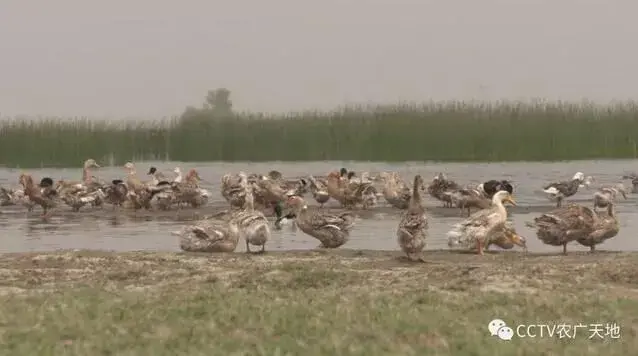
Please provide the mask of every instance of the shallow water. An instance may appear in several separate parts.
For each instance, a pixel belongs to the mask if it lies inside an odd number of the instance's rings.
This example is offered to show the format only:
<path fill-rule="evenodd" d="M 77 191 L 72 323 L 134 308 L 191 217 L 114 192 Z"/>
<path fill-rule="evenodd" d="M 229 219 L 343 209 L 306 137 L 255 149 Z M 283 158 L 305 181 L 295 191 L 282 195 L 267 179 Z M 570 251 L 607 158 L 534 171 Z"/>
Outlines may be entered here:
<path fill-rule="evenodd" d="M 241 171 L 266 173 L 275 168 L 287 177 L 311 174 L 321 175 L 344 166 L 352 170 L 375 172 L 386 170 L 398 170 L 407 182 L 416 174 L 422 174 L 427 183 L 437 172 L 443 172 L 461 184 L 482 182 L 491 179 L 511 179 L 515 186 L 515 198 L 520 206 L 511 209 L 511 218 L 519 233 L 527 238 L 529 250 L 533 252 L 559 252 L 562 248 L 543 245 L 523 223 L 554 207 L 540 191 L 544 183 L 571 178 L 578 170 L 597 179 L 594 185 L 619 183 L 623 173 L 638 168 L 638 160 L 582 161 L 551 163 L 500 163 L 484 164 L 414 163 L 392 164 L 374 162 L 242 163 L 207 163 L 143 162 L 136 164 L 140 174 L 146 172 L 149 166 L 154 165 L 167 174 L 177 165 L 184 171 L 196 167 L 204 181 L 203 186 L 211 191 L 212 197 L 208 206 L 199 210 L 188 209 L 178 212 L 141 212 L 135 215 L 131 212 L 114 213 L 108 205 L 102 210 L 87 208 L 86 212 L 75 213 L 63 211 L 57 214 L 47 222 L 41 221 L 39 206 L 29 215 L 23 207 L 0 207 L 0 252 L 48 251 L 59 249 L 99 249 L 119 251 L 144 250 L 179 251 L 178 240 L 169 233 L 194 219 L 228 207 L 219 192 L 219 180 L 224 173 Z M 380 206 L 366 212 L 357 211 L 360 217 L 348 243 L 343 248 L 359 249 L 398 250 L 395 234 L 400 212 L 388 206 L 381 197 Z M 620 234 L 604 243 L 599 249 L 633 251 L 638 250 L 638 241 L 634 238 L 638 230 L 638 215 L 637 196 L 630 194 L 627 201 L 619 200 L 617 210 L 621 227 Z M 427 196 L 425 200 L 429 210 L 429 226 L 428 249 L 448 249 L 445 234 L 453 224 L 462 220 L 457 209 L 442 209 L 439 202 Z M 273 230 L 273 239 L 266 245 L 269 250 L 314 249 L 319 242 L 299 231 L 287 227 L 280 231 Z M 80 169 L 42 169 L 28 171 L 37 179 L 46 176 L 56 179 L 80 179 Z M 0 187 L 16 187 L 20 170 L 0 169 Z M 125 171 L 118 167 L 97 169 L 93 174 L 107 180 L 124 177 Z M 592 190 L 583 189 L 567 200 L 591 205 Z M 572 242 L 567 250 L 582 251 L 589 250 Z M 236 251 L 246 251 L 241 241 Z M 308 196 L 310 206 L 315 202 Z M 329 205 L 337 204 L 332 200 Z"/>

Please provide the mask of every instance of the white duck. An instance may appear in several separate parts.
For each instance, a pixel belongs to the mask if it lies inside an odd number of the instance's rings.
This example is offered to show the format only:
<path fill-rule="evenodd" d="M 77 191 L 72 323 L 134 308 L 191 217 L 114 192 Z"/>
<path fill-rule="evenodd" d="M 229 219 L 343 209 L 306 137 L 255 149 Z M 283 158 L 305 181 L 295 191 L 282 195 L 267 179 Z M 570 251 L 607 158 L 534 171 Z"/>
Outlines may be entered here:
<path fill-rule="evenodd" d="M 503 203 L 507 202 L 513 205 L 517 205 L 510 193 L 506 191 L 499 191 L 492 197 L 492 207 L 478 211 L 462 222 L 455 225 L 452 230 L 447 233 L 448 239 L 448 245 L 452 246 L 460 244 L 463 245 L 469 245 L 476 244 L 478 254 L 483 255 L 484 248 L 489 242 L 489 238 L 495 230 L 502 228 L 507 220 L 507 211 Z"/>

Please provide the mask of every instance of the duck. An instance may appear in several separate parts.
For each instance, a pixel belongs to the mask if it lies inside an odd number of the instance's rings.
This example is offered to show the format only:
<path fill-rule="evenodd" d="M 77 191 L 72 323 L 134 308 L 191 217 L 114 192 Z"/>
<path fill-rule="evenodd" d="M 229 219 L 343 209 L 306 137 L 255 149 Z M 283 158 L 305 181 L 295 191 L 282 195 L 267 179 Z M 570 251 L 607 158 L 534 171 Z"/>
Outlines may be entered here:
<path fill-rule="evenodd" d="M 231 206 L 231 208 L 242 208 L 245 203 L 245 196 L 246 192 L 243 186 L 243 182 L 247 182 L 249 177 L 243 172 L 239 172 L 235 178 L 230 174 L 224 174 L 221 179 L 221 194 L 224 198 Z"/>
<path fill-rule="evenodd" d="M 337 248 L 345 244 L 349 239 L 350 233 L 354 226 L 355 220 L 355 216 L 348 212 L 344 212 L 339 214 L 331 214 L 323 212 L 310 210 L 302 197 L 298 196 L 292 196 L 287 199 L 287 204 L 294 209 L 296 216 L 296 224 L 299 229 L 306 234 L 317 239 L 321 242 L 320 248 Z"/>
<path fill-rule="evenodd" d="M 285 202 L 288 196 L 301 193 L 296 192 L 296 188 L 289 189 L 290 187 L 284 185 L 282 181 L 274 180 L 267 176 L 260 176 L 255 183 L 257 192 L 260 197 L 260 201 L 262 201 L 266 207 L 272 206 L 280 202 Z"/>
<path fill-rule="evenodd" d="M 114 210 L 122 206 L 127 201 L 128 197 L 128 190 L 127 186 L 123 180 L 119 179 L 112 180 L 109 186 L 104 187 L 105 197 L 105 201 L 113 205 Z"/>
<path fill-rule="evenodd" d="M 365 182 L 360 179 L 355 180 L 351 182 L 342 176 L 343 172 L 329 172 L 327 179 L 327 190 L 331 198 L 335 199 L 341 203 L 342 207 L 349 208 L 354 208 L 357 204 L 361 204 L 364 210 L 376 205 L 377 193 L 376 189 L 372 184 L 372 182 Z"/>
<path fill-rule="evenodd" d="M 581 172 L 577 172 L 572 179 L 568 181 L 556 182 L 548 184 L 543 187 L 543 192 L 547 194 L 549 199 L 556 202 L 556 207 L 560 208 L 564 199 L 564 198 L 572 196 L 577 193 L 578 189 L 585 180 L 585 175 Z"/>
<path fill-rule="evenodd" d="M 24 189 L 7 189 L 0 186 L 0 206 L 5 206 L 20 205 L 26 207 L 29 213 L 33 210 L 36 204 L 25 194 Z"/>
<path fill-rule="evenodd" d="M 22 173 L 19 178 L 19 184 L 23 187 L 25 195 L 29 198 L 29 200 L 42 207 L 43 211 L 42 218 L 48 218 L 51 212 L 57 205 L 56 199 L 57 193 L 53 185 L 53 180 L 48 177 L 42 178 L 39 186 L 36 186 L 31 175 Z"/>
<path fill-rule="evenodd" d="M 467 210 L 467 217 L 471 216 L 471 209 L 476 208 L 480 210 L 489 208 L 491 205 L 491 198 L 489 199 L 478 189 L 466 188 L 462 189 L 447 191 L 442 194 L 449 196 L 449 197 L 453 205 L 460 209 L 462 214 L 466 208 Z"/>
<path fill-rule="evenodd" d="M 101 168 L 99 164 L 93 159 L 88 159 L 83 163 L 82 176 L 82 181 L 61 180 L 57 181 L 56 190 L 61 193 L 83 191 L 94 191 L 102 187 L 101 186 L 100 182 L 96 181 L 91 173 L 91 168 Z"/>
<path fill-rule="evenodd" d="M 519 235 L 514 227 L 510 222 L 506 222 L 501 229 L 496 229 L 490 237 L 486 246 L 485 247 L 485 251 L 487 251 L 491 245 L 495 245 L 504 250 L 509 250 L 516 246 L 522 247 L 525 252 L 527 252 L 527 247 L 526 240 L 523 236 Z"/>
<path fill-rule="evenodd" d="M 313 175 L 308 176 L 310 191 L 312 195 L 316 202 L 320 204 L 320 208 L 323 208 L 325 203 L 327 203 L 330 199 L 330 195 L 327 190 L 327 184 L 324 180 L 316 179 Z"/>
<path fill-rule="evenodd" d="M 484 247 L 484 251 L 488 251 L 491 245 L 495 245 L 504 250 L 509 250 L 516 246 L 521 246 L 526 253 L 527 249 L 526 239 L 520 235 L 519 235 L 511 222 L 507 221 L 507 222 L 493 231 L 487 239 L 487 242 Z M 450 248 L 460 247 L 469 250 L 476 250 L 477 248 L 476 240 L 467 240 L 451 239 L 447 242 Z"/>
<path fill-rule="evenodd" d="M 244 238 L 246 245 L 246 252 L 251 254 L 250 245 L 261 246 L 260 254 L 265 252 L 266 242 L 270 239 L 271 233 L 268 220 L 263 213 L 254 209 L 253 187 L 245 182 L 244 183 L 246 192 L 245 197 L 245 204 L 244 209 L 233 214 L 231 219 L 237 224 L 240 234 Z"/>
<path fill-rule="evenodd" d="M 170 183 L 166 178 L 163 173 L 160 172 L 156 167 L 152 166 L 151 166 L 147 174 L 153 177 L 151 181 L 147 182 L 147 185 L 156 186 L 162 184 L 170 184 Z"/>
<path fill-rule="evenodd" d="M 582 245 L 590 248 L 590 252 L 595 252 L 596 245 L 598 245 L 611 238 L 615 237 L 619 231 L 619 223 L 614 211 L 614 201 L 607 203 L 607 213 L 605 214 L 595 212 L 595 218 L 589 233 L 576 239 L 577 242 Z"/>
<path fill-rule="evenodd" d="M 407 210 L 403 215 L 399 223 L 396 234 L 399 245 L 410 261 L 423 260 L 420 255 L 425 247 L 428 227 L 428 221 L 427 217 L 420 193 L 420 187 L 424 185 L 421 175 L 416 175 L 414 179 L 412 193 Z"/>
<path fill-rule="evenodd" d="M 71 207 L 74 212 L 78 212 L 82 207 L 88 204 L 93 204 L 99 200 L 103 200 L 106 196 L 102 189 L 98 189 L 90 192 L 84 191 L 73 193 L 69 191 L 64 191 L 58 194 L 61 200 L 67 205 Z"/>
<path fill-rule="evenodd" d="M 478 185 L 477 189 L 483 194 L 486 198 L 491 199 L 495 193 L 501 190 L 507 191 L 511 194 L 513 194 L 514 190 L 512 185 L 510 181 L 506 180 L 489 180 Z"/>
<path fill-rule="evenodd" d="M 182 203 L 189 204 L 194 208 L 200 207 L 204 205 L 208 202 L 209 192 L 198 185 L 201 179 L 196 169 L 190 169 L 183 181 L 177 183 L 173 182 L 172 189 L 175 195 L 174 198 L 174 202 L 178 204 L 178 206 Z"/>
<path fill-rule="evenodd" d="M 626 179 L 631 180 L 632 188 L 632 193 L 638 193 L 638 175 L 635 173 L 628 173 L 624 175 L 623 174 L 622 179 Z"/>
<path fill-rule="evenodd" d="M 283 207 L 281 202 L 275 203 L 274 210 L 276 218 L 274 225 L 276 230 L 282 230 L 284 226 L 289 224 L 294 223 L 294 219 L 296 218 L 296 215 L 293 211 L 285 215 L 283 213 Z"/>
<path fill-rule="evenodd" d="M 434 198 L 442 202 L 444 207 L 452 207 L 453 205 L 452 197 L 448 192 L 452 191 L 456 191 L 462 189 L 460 185 L 453 181 L 448 179 L 444 173 L 438 173 L 433 179 L 431 183 L 428 186 L 427 190 L 430 195 Z"/>
<path fill-rule="evenodd" d="M 179 243 L 180 247 L 183 251 L 192 252 L 222 253 L 227 253 L 235 251 L 239 242 L 240 236 L 240 230 L 236 220 L 230 219 L 225 219 L 213 217 L 202 221 L 195 225 L 191 225 L 185 226 L 178 231 L 173 231 L 171 234 L 179 237 Z"/>
<path fill-rule="evenodd" d="M 175 167 L 173 171 L 174 172 L 176 176 L 174 178 L 172 182 L 175 183 L 181 183 L 183 178 L 182 175 L 181 169 L 179 167 Z"/>
<path fill-rule="evenodd" d="M 269 172 L 265 178 L 272 181 L 276 182 L 281 188 L 287 192 L 287 195 L 295 195 L 304 196 L 308 191 L 308 182 L 305 178 L 291 179 L 285 180 L 283 176 L 279 171 L 274 170 Z M 263 176 L 258 177 L 263 180 Z M 260 179 L 254 180 L 259 181 Z"/>
<path fill-rule="evenodd" d="M 593 195 L 593 208 L 595 212 L 599 208 L 606 208 L 610 204 L 614 203 L 619 193 L 626 201 L 627 195 L 626 189 L 623 184 L 619 184 L 612 187 L 603 187 L 598 189 Z"/>
<path fill-rule="evenodd" d="M 142 182 L 137 176 L 135 166 L 132 162 L 128 162 L 123 166 L 128 172 L 125 183 L 127 187 L 127 197 L 135 211 L 143 208 L 148 210 L 152 209 L 151 202 L 156 194 L 167 189 L 165 186 L 158 186 L 156 187 L 150 186 Z"/>
<path fill-rule="evenodd" d="M 382 193 L 386 201 L 395 208 L 403 210 L 408 209 L 411 200 L 413 195 L 412 190 L 401 178 L 397 172 L 382 172 L 378 175 L 383 184 Z"/>
<path fill-rule="evenodd" d="M 563 246 L 563 255 L 567 255 L 567 244 L 578 239 L 582 239 L 589 236 L 597 218 L 596 213 L 591 209 L 581 205 L 575 204 L 571 204 L 565 207 L 557 208 L 534 219 L 534 222 L 526 222 L 526 226 L 536 229 L 536 235 L 543 243 L 553 246 Z"/>
<path fill-rule="evenodd" d="M 507 221 L 507 211 L 504 205 L 506 203 L 516 206 L 516 202 L 508 191 L 499 191 L 492 197 L 492 207 L 478 211 L 462 222 L 454 225 L 453 229 L 446 234 L 448 238 L 448 245 L 451 246 L 460 244 L 465 245 L 476 245 L 477 253 L 483 255 L 484 249 L 482 248 L 489 243 L 489 239 L 495 230 L 500 229 Z"/>

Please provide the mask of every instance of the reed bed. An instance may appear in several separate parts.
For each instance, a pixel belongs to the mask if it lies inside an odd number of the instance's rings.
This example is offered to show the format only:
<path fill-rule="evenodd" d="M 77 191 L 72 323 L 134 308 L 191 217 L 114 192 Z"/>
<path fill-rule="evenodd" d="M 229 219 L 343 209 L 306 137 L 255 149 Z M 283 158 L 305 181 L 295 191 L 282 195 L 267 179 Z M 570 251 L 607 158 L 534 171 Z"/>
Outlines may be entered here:
<path fill-rule="evenodd" d="M 11 120 L 0 121 L 0 164 L 12 167 L 75 166 L 88 157 L 115 164 L 121 164 L 129 160 L 220 161 L 302 161 L 325 160 L 402 161 L 543 161 L 637 157 L 638 125 L 638 104 L 633 102 L 618 102 L 602 105 L 585 102 L 468 102 L 450 101 L 446 102 L 349 107 L 331 112 L 306 112 L 281 115 L 247 114 L 219 117 L 205 111 L 191 111 L 182 117 L 153 121 L 118 122 L 81 119 Z"/>

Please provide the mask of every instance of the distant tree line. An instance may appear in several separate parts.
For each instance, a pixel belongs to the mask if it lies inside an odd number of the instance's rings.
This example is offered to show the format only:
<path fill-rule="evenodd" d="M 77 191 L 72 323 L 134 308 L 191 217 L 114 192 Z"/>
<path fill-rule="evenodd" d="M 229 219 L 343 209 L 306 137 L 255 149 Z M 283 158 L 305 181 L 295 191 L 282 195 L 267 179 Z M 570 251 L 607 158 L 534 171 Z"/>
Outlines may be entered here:
<path fill-rule="evenodd" d="M 231 91 L 225 88 L 220 88 L 213 90 L 209 90 L 206 96 L 201 108 L 197 108 L 193 106 L 188 106 L 180 117 L 180 123 L 189 123 L 193 121 L 208 120 L 218 118 L 226 118 L 234 115 L 232 106 L 232 102 L 230 99 Z"/>

